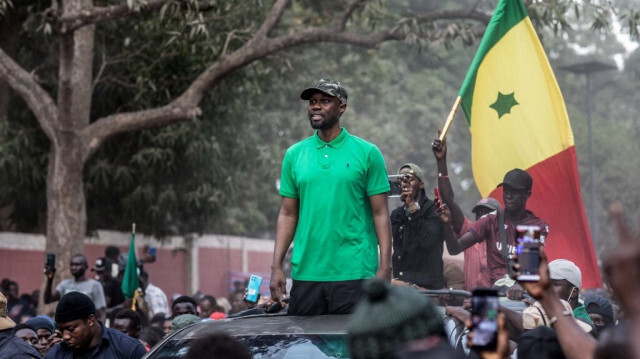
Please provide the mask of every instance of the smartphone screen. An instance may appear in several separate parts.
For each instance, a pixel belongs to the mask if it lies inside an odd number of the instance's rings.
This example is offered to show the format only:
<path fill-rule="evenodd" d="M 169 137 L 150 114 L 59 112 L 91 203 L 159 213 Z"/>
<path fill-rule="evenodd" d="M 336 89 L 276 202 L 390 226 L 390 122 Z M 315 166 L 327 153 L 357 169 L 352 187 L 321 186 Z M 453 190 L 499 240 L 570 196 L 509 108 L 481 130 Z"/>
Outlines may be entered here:
<path fill-rule="evenodd" d="M 402 192 L 401 184 L 399 181 L 399 176 L 397 175 L 388 175 L 388 179 L 390 186 L 390 190 L 388 193 L 388 197 L 391 198 L 399 198 Z"/>
<path fill-rule="evenodd" d="M 539 261 L 540 233 L 540 227 L 536 226 L 528 226 L 518 225 L 516 226 L 517 240 L 518 244 L 517 245 L 516 252 L 518 256 L 518 262 L 520 265 L 520 274 L 516 279 L 520 281 L 537 281 L 540 279 L 539 272 Z"/>
<path fill-rule="evenodd" d="M 258 296 L 262 279 L 262 277 L 254 275 L 251 275 L 247 288 L 247 296 L 246 294 L 245 300 L 252 303 L 256 303 L 258 300 Z"/>
<path fill-rule="evenodd" d="M 47 253 L 46 256 L 46 260 L 45 265 L 49 267 L 50 270 L 54 270 L 55 268 L 55 254 L 53 253 Z"/>
<path fill-rule="evenodd" d="M 498 328 L 497 319 L 499 303 L 497 291 L 488 289 L 477 289 L 473 291 L 472 302 L 472 323 L 473 339 L 472 343 L 475 350 L 495 350 L 497 343 L 497 332 Z"/>

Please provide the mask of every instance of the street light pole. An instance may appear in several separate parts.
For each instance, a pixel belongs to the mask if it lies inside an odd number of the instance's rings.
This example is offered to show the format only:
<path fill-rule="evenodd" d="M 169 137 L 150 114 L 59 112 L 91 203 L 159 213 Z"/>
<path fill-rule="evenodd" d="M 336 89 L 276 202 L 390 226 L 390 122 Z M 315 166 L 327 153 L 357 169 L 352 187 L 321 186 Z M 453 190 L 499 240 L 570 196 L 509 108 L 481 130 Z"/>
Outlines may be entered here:
<path fill-rule="evenodd" d="M 586 107 L 587 115 L 588 137 L 589 176 L 590 207 L 589 212 L 589 221 L 594 247 L 598 248 L 597 234 L 598 234 L 596 193 L 595 178 L 595 165 L 593 149 L 592 119 L 591 100 L 591 75 L 598 72 L 616 69 L 616 67 L 599 61 L 588 61 L 561 67 L 562 69 L 578 74 L 584 74 L 586 78 Z"/>

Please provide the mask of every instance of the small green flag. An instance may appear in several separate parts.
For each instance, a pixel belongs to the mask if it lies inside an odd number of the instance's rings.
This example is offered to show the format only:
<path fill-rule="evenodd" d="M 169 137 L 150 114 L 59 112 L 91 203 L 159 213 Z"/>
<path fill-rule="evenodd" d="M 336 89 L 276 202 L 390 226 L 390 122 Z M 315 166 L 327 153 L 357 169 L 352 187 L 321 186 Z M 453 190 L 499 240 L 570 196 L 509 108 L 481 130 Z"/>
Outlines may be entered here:
<path fill-rule="evenodd" d="M 133 298 L 136 290 L 139 286 L 139 282 L 137 270 L 137 263 L 135 251 L 135 223 L 133 224 L 132 233 L 130 247 L 125 271 L 121 287 L 123 293 L 126 298 Z"/>

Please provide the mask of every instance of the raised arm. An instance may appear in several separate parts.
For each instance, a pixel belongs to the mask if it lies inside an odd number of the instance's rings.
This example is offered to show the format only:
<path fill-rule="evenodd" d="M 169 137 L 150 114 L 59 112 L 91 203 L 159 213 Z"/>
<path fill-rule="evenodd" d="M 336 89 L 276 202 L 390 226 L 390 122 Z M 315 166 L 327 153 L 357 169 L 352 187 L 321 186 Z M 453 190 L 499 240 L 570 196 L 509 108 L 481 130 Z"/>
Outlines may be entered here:
<path fill-rule="evenodd" d="M 432 145 L 432 150 L 436 160 L 438 175 L 438 186 L 442 200 L 449 208 L 451 212 L 451 223 L 455 232 L 460 234 L 464 221 L 464 215 L 458 204 L 454 201 L 454 193 L 448 174 L 446 158 L 447 150 L 446 141 L 440 141 L 437 136 Z"/>
<path fill-rule="evenodd" d="M 379 267 L 375 278 L 390 281 L 392 276 L 391 257 L 391 247 L 392 240 L 387 198 L 387 193 L 370 196 L 369 199 L 372 210 L 375 231 L 378 240 L 379 252 Z"/>
<path fill-rule="evenodd" d="M 45 305 L 60 299 L 60 293 L 56 290 L 52 290 L 52 284 L 55 273 L 55 268 L 51 268 L 45 264 L 44 272 L 46 279 L 46 284 L 43 296 L 44 301 Z"/>
<path fill-rule="evenodd" d="M 281 300 L 283 295 L 286 295 L 286 279 L 282 267 L 282 263 L 285 257 L 287 251 L 293 240 L 299 216 L 299 200 L 287 197 L 282 197 L 282 203 L 277 222 L 276 234 L 273 258 L 271 269 L 270 289 L 272 299 L 279 302 L 284 306 Z"/>
<path fill-rule="evenodd" d="M 591 358 L 596 348 L 596 342 L 594 338 L 583 330 L 576 322 L 570 311 L 566 312 L 558 296 L 552 287 L 546 256 L 542 247 L 540 250 L 540 264 L 539 268 L 540 280 L 537 282 L 521 282 L 522 287 L 533 297 L 539 301 L 543 309 L 550 319 L 551 325 L 557 334 L 559 342 L 567 359 Z M 519 265 L 515 264 L 516 273 L 514 275 L 514 279 L 519 273 Z"/>
<path fill-rule="evenodd" d="M 640 233 L 633 234 L 626 221 L 623 214 L 623 208 L 621 202 L 614 202 L 610 209 L 610 214 L 618 233 L 619 243 L 617 247 L 607 252 L 604 257 L 604 269 L 607 280 L 613 290 L 614 294 L 619 301 L 624 312 L 628 327 L 627 338 L 627 343 L 632 352 L 632 356 L 636 358 L 640 358 L 640 313 L 640 287 L 632 284 L 637 280 L 636 274 L 640 272 Z"/>

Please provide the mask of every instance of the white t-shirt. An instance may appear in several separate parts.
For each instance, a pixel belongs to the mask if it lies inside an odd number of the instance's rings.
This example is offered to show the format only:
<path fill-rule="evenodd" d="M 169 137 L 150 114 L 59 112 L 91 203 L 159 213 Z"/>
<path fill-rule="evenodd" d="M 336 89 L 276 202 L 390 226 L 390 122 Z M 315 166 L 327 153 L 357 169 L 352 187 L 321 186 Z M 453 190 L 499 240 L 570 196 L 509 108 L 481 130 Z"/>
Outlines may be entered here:
<path fill-rule="evenodd" d="M 103 288 L 100 282 L 92 279 L 88 279 L 84 281 L 78 282 L 73 279 L 67 279 L 59 283 L 56 289 L 59 292 L 61 297 L 70 292 L 77 291 L 87 295 L 91 298 L 95 305 L 96 309 L 106 308 L 106 302 Z"/>

